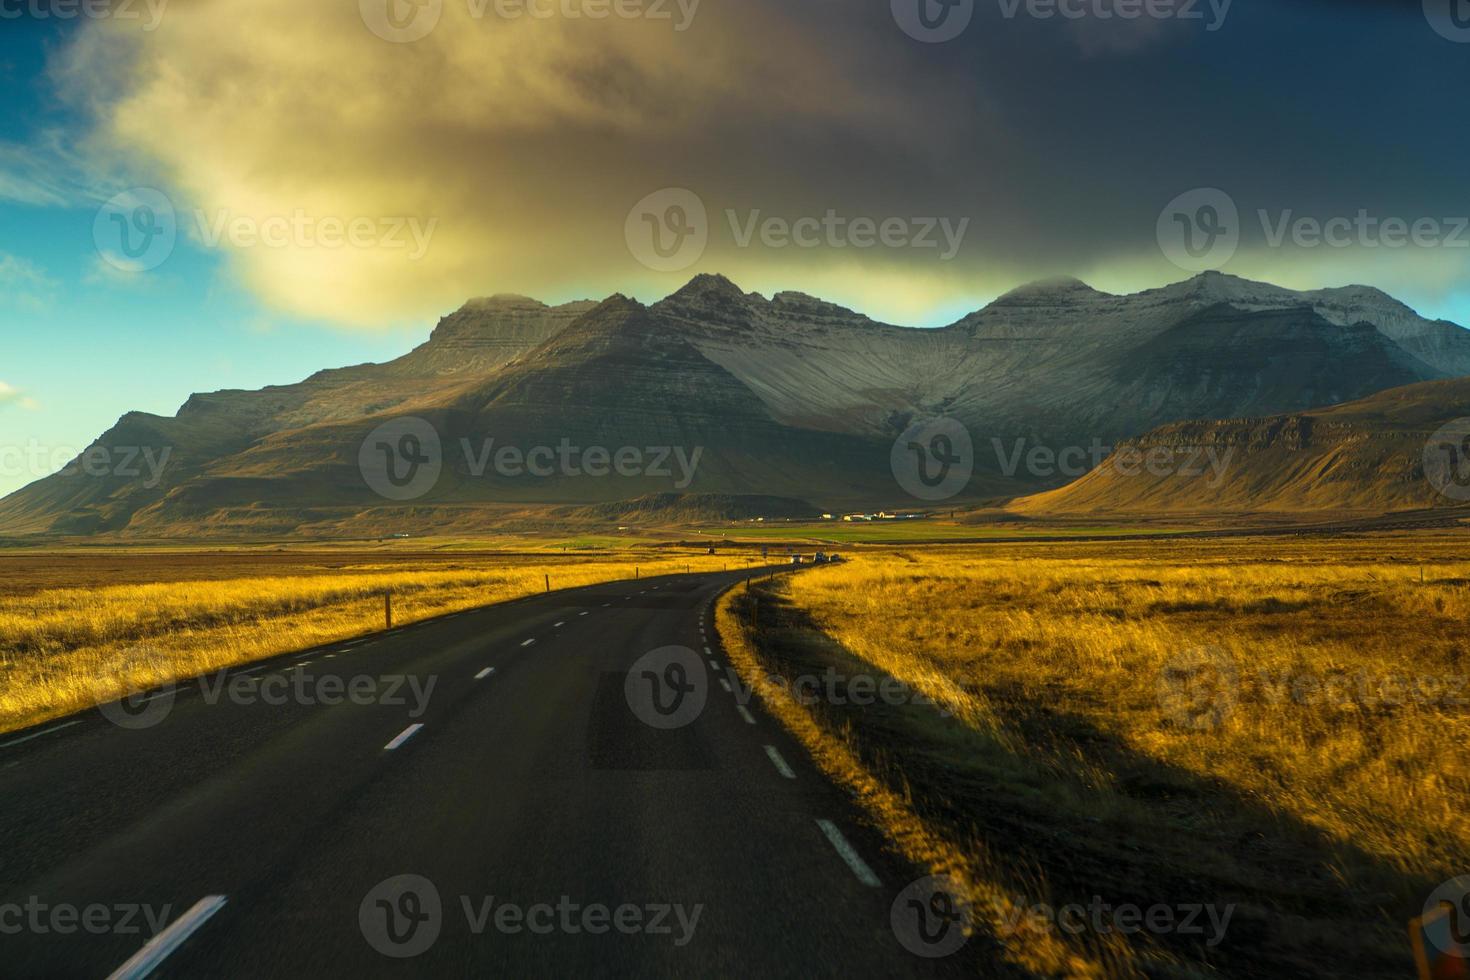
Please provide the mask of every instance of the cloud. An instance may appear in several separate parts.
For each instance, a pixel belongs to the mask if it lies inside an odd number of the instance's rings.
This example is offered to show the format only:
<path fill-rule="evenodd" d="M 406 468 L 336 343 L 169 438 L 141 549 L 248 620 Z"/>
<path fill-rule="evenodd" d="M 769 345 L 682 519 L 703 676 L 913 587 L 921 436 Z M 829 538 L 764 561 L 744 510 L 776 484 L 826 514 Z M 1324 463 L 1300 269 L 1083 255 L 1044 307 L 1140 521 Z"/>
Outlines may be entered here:
<path fill-rule="evenodd" d="M 14 307 L 35 311 L 44 310 L 53 302 L 59 283 L 46 274 L 40 267 L 28 260 L 17 256 L 0 253 L 0 303 Z"/>
<path fill-rule="evenodd" d="M 13 405 L 29 411 L 39 410 L 40 406 L 36 400 L 22 391 L 0 380 L 0 410 Z"/>
<path fill-rule="evenodd" d="M 828 36 L 844 22 L 834 7 L 804 21 L 780 14 L 772 4 L 703 5 L 686 32 L 665 21 L 473 18 L 466 3 L 446 3 L 437 30 L 414 44 L 388 44 L 365 27 L 356 4 L 306 5 L 293 0 L 259 0 L 245 18 L 235 4 L 174 4 L 159 31 L 147 35 L 106 24 L 88 25 L 56 71 L 68 91 L 93 114 L 95 146 L 138 165 L 140 177 L 170 189 L 184 236 L 201 246 L 221 249 L 242 281 L 275 308 L 298 315 L 370 324 L 422 316 L 486 291 L 608 293 L 647 273 L 624 246 L 624 222 L 633 203 L 664 186 L 695 186 L 715 210 L 724 205 L 807 212 L 815 159 L 834 170 L 818 182 L 865 214 L 875 176 L 864 167 L 842 175 L 842 162 L 855 156 L 923 171 L 933 129 L 912 112 L 901 67 L 911 56 L 901 44 L 888 65 Z M 363 247 L 322 247 L 317 230 L 322 223 L 372 223 L 379 237 Z M 239 220 L 253 227 L 306 227 L 279 247 L 243 244 L 231 231 Z M 711 251 L 710 263 L 735 274 L 750 262 L 724 242 Z M 931 95 L 935 105 L 970 106 L 971 98 L 954 88 Z M 428 238 L 416 259 L 413 221 Z"/>
<path fill-rule="evenodd" d="M 1128 291 L 1183 277 L 1163 260 L 1152 238 L 1160 209 L 1176 192 L 1226 185 L 1248 202 L 1270 193 L 1328 214 L 1351 214 L 1367 203 L 1408 217 L 1464 209 L 1457 175 L 1441 161 L 1464 158 L 1465 135 L 1413 100 L 1371 117 L 1355 103 L 1381 97 L 1383 84 L 1364 74 L 1325 73 L 1286 54 L 1330 43 L 1344 64 L 1371 59 L 1380 78 L 1413 77 L 1448 90 L 1457 55 L 1421 23 L 1405 18 L 1399 45 L 1384 45 L 1378 32 L 1324 34 L 1365 15 L 1357 9 L 1331 21 L 1259 7 L 1212 33 L 1201 23 L 978 17 L 966 36 L 946 45 L 922 45 L 898 29 L 886 4 L 775 0 L 658 4 L 671 20 L 501 17 L 514 0 L 430 0 L 401 10 L 440 10 L 437 26 L 414 43 L 387 42 L 365 24 L 361 3 L 252 0 L 248 14 L 225 0 L 174 0 L 156 32 L 105 20 L 84 24 L 51 67 L 60 91 L 88 128 L 60 145 L 81 147 L 53 185 L 36 160 L 0 151 L 0 195 L 34 200 L 99 196 L 98 187 L 151 186 L 168 192 L 183 243 L 222 254 L 226 273 L 279 314 L 369 327 L 428 319 L 474 295 L 511 291 L 553 300 L 631 292 L 647 299 L 668 293 L 698 271 L 724 272 L 748 289 L 817 291 L 888 320 L 929 322 L 1032 278 L 1073 273 Z M 934 250 L 865 245 L 806 248 L 741 243 L 729 221 L 822 219 L 830 210 L 845 219 L 970 220 L 962 249 L 948 262 Z M 653 272 L 624 241 L 632 206 L 666 187 L 694 190 L 709 215 L 709 243 L 698 260 L 673 272 Z M 1300 279 L 1348 271 L 1392 291 L 1396 276 L 1443 279 L 1446 259 L 1419 266 L 1336 250 L 1291 266 Z M 584 9 L 581 0 L 540 0 L 538 10 Z M 1388 180 L 1385 146 L 1414 145 L 1423 152 L 1393 156 Z M 351 244 L 334 243 L 352 225 L 363 231 Z M 1263 77 L 1263 38 L 1274 68 Z"/>

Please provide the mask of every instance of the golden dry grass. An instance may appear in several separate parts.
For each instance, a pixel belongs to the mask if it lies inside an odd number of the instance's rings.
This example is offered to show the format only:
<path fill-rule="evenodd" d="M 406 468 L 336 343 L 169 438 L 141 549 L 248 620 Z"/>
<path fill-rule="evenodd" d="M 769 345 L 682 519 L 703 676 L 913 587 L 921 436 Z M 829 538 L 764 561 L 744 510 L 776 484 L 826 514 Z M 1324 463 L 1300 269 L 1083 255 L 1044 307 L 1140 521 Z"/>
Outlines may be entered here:
<path fill-rule="evenodd" d="M 957 844 L 976 877 L 1042 898 L 1099 887 L 1181 889 L 1181 880 L 1240 905 L 1245 941 L 1203 955 L 1254 972 L 1280 961 L 1282 975 L 1317 975 L 1313 957 L 1325 950 L 1353 959 L 1355 976 L 1412 972 L 1402 927 L 1432 886 L 1463 871 L 1470 858 L 1470 670 L 1464 640 L 1470 613 L 1470 564 L 1460 539 L 1407 536 L 1343 541 L 1274 540 L 914 549 L 803 573 L 776 589 L 796 620 L 866 667 L 921 691 L 954 717 L 942 732 L 918 716 L 812 709 L 831 736 L 847 740 L 889 787 L 913 787 L 921 814 L 950 839 L 995 842 L 1009 827 L 990 807 L 1009 808 L 1054 848 L 999 874 L 983 845 Z M 1131 976 L 1125 960 L 1108 968 Z"/>
<path fill-rule="evenodd" d="M 62 565 L 79 585 L 59 585 L 56 570 L 43 588 L 0 587 L 0 731 L 17 729 L 103 703 L 126 693 L 244 663 L 368 633 L 384 628 L 384 592 L 393 593 L 395 626 L 541 592 L 548 574 L 553 588 L 562 589 L 634 577 L 636 566 L 644 576 L 724 568 L 725 558 L 667 553 L 571 560 L 531 557 L 466 560 L 428 564 L 375 557 L 325 571 L 314 558 L 303 556 L 294 570 L 289 559 L 245 566 L 238 578 L 199 578 L 197 555 L 181 558 L 156 555 L 155 581 L 138 581 L 135 567 L 122 584 L 109 584 L 116 557 L 92 556 Z M 171 574 L 171 562 L 178 562 L 180 575 Z"/>

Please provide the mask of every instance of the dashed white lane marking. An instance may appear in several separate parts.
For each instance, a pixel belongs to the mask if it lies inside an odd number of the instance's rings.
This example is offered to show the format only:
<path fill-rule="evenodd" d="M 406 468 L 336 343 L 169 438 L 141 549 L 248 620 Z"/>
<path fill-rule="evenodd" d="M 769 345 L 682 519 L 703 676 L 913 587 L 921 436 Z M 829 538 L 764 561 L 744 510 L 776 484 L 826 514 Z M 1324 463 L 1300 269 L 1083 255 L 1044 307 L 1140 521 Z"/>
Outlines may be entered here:
<path fill-rule="evenodd" d="M 520 644 L 521 647 L 528 647 L 535 644 L 536 640 L 533 638 L 525 641 Z"/>
<path fill-rule="evenodd" d="M 589 612 L 584 610 L 579 613 L 579 616 L 585 617 L 585 616 L 589 615 Z"/>
<path fill-rule="evenodd" d="M 816 823 L 861 883 L 870 887 L 881 887 L 881 881 L 871 868 L 860 856 L 837 827 L 831 821 L 818 819 Z"/>
<path fill-rule="evenodd" d="M 720 670 L 720 666 L 715 660 L 711 659 L 709 661 L 710 668 L 716 671 Z"/>
<path fill-rule="evenodd" d="M 704 646 L 704 653 L 708 656 L 713 656 L 712 649 L 708 646 Z"/>
<path fill-rule="evenodd" d="M 788 779 L 794 779 L 796 778 L 794 773 L 775 747 L 767 744 L 764 748 L 766 753 L 781 776 Z"/>
<path fill-rule="evenodd" d="M 746 723 L 752 725 L 756 725 L 756 720 L 744 705 L 738 704 L 736 706 L 738 712 Z"/>
<path fill-rule="evenodd" d="M 474 676 L 476 680 L 482 680 L 494 673 L 497 668 L 491 667 L 482 670 Z"/>
<path fill-rule="evenodd" d="M 79 719 L 48 728 L 36 733 L 2 743 L 0 743 L 0 749 L 6 748 L 22 744 L 41 737 L 81 723 Z"/>
<path fill-rule="evenodd" d="M 385 746 L 385 751 L 392 751 L 397 749 L 419 732 L 425 726 L 422 724 L 412 724 Z"/>
<path fill-rule="evenodd" d="M 728 693 L 732 693 L 733 690 L 729 681 L 724 678 L 720 678 L 719 682 L 724 690 Z"/>
<path fill-rule="evenodd" d="M 560 621 L 555 623 L 553 628 L 559 628 L 565 625 L 565 621 Z"/>
<path fill-rule="evenodd" d="M 610 607 L 611 603 L 605 603 L 601 607 L 606 608 Z"/>
<path fill-rule="evenodd" d="M 154 972 L 163 961 L 177 949 L 226 904 L 227 897 L 216 895 L 203 898 L 171 925 L 148 941 L 141 950 L 110 975 L 109 980 L 141 980 Z"/>

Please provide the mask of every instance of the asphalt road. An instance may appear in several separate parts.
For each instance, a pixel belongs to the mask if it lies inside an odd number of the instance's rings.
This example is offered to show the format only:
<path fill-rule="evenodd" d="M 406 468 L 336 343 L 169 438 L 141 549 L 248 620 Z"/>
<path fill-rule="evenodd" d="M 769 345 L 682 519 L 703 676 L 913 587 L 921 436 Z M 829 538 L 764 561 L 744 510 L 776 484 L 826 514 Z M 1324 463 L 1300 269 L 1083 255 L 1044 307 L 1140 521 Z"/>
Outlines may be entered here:
<path fill-rule="evenodd" d="M 963 970 L 958 957 L 929 959 L 911 953 L 914 926 L 894 927 L 890 912 L 921 873 L 888 854 L 849 799 L 826 780 L 756 701 L 740 705 L 712 626 L 712 601 L 737 574 L 674 577 L 603 585 L 496 606 L 275 660 L 149 694 L 125 715 L 117 705 L 0 739 L 0 971 L 4 977 L 105 977 L 119 975 L 181 977 L 568 976 L 930 976 Z"/>

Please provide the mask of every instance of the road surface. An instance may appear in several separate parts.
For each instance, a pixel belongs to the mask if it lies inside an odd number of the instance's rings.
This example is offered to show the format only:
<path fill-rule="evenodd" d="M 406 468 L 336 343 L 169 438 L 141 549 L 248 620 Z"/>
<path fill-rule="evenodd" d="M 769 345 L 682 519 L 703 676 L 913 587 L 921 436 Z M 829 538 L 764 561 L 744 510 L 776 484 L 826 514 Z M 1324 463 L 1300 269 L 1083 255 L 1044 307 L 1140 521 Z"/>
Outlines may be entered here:
<path fill-rule="evenodd" d="M 959 958 L 921 959 L 891 923 L 891 910 L 921 873 L 888 854 L 847 797 L 827 782 L 755 700 L 741 705 L 712 626 L 712 600 L 740 576 L 733 573 L 613 583 L 498 605 L 243 668 L 146 695 L 125 714 L 115 705 L 0 739 L 0 973 L 8 977 L 741 976 L 897 976 L 960 972 Z"/>

